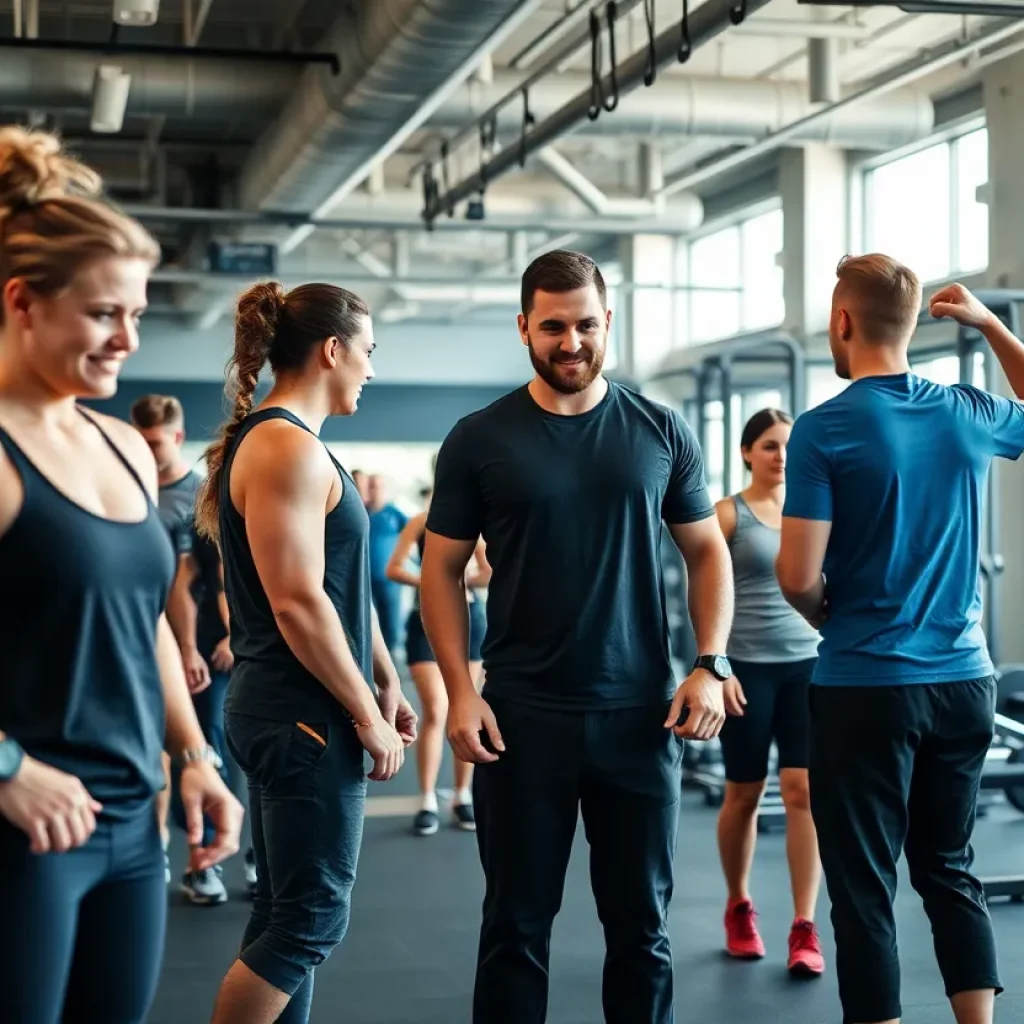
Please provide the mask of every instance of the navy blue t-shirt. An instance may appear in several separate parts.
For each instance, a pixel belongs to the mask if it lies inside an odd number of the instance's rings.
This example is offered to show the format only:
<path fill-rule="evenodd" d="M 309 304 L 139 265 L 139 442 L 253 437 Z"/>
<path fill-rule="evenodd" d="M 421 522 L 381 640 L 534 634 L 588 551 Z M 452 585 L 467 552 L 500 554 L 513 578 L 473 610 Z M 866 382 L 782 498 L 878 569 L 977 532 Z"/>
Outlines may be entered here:
<path fill-rule="evenodd" d="M 388 504 L 376 511 L 369 511 L 370 532 L 369 536 L 371 575 L 372 579 L 382 581 L 387 579 L 386 569 L 400 534 L 409 519 L 393 504 Z"/>
<path fill-rule="evenodd" d="M 979 566 L 983 494 L 993 457 L 1017 459 L 1024 450 L 1024 406 L 966 385 L 944 387 L 910 374 L 861 378 L 838 396 L 797 418 L 787 450 L 785 517 L 832 522 L 824 565 L 830 613 L 823 630 L 814 682 L 823 685 L 880 685 L 951 682 L 985 677 L 994 671 L 981 625 L 982 607 Z"/>
<path fill-rule="evenodd" d="M 593 410 L 571 417 L 544 412 L 524 386 L 458 423 L 440 449 L 427 525 L 429 532 L 457 540 L 485 539 L 493 574 L 489 587 L 487 636 L 482 650 L 489 694 L 551 708 L 582 710 L 649 706 L 671 698 L 677 683 L 672 669 L 660 548 L 662 522 L 685 525 L 715 514 L 705 486 L 703 461 L 697 442 L 678 414 L 611 382 L 607 395 Z"/>

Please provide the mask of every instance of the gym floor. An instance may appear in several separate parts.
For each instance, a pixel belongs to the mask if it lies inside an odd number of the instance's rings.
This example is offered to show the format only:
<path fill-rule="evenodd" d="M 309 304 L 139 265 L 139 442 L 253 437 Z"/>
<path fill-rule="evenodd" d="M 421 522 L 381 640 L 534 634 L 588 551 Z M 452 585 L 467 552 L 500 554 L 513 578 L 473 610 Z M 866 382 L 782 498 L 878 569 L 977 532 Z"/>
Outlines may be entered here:
<path fill-rule="evenodd" d="M 366 826 L 350 931 L 343 945 L 317 972 L 312 1024 L 459 1024 L 469 1019 L 482 883 L 474 837 L 445 827 L 434 837 L 422 840 L 410 835 L 409 797 L 415 787 L 415 766 L 408 761 L 399 778 L 374 800 Z M 715 812 L 704 807 L 699 795 L 685 793 L 677 856 L 676 889 L 671 912 L 671 931 L 676 969 L 677 1021 L 772 1024 L 837 1024 L 841 1018 L 832 968 L 835 961 L 824 893 L 818 908 L 830 973 L 822 980 L 793 983 L 784 970 L 787 931 L 791 919 L 783 834 L 760 836 L 752 886 L 769 955 L 759 963 L 735 963 L 721 953 L 723 894 L 715 843 Z M 240 857 L 225 866 L 225 880 L 233 898 L 220 908 L 194 908 L 172 890 L 164 973 L 149 1024 L 207 1024 L 219 982 L 231 963 L 250 910 L 244 897 Z M 589 888 L 586 845 L 580 829 L 567 879 L 563 907 L 553 930 L 549 1024 L 599 1024 L 602 939 Z M 933 1024 L 952 1020 L 932 954 L 929 924 L 904 872 L 901 876 L 897 910 L 903 978 L 904 1024 Z M 1006 992 L 997 1003 L 998 1024 L 1024 1024 L 1024 904 L 995 903 L 992 907 Z M 982 875 L 1024 872 L 1024 816 L 997 807 L 979 824 L 976 835 L 977 868 Z M 180 845 L 171 851 L 176 870 L 185 858 Z M 446 763 L 441 784 L 452 778 Z"/>

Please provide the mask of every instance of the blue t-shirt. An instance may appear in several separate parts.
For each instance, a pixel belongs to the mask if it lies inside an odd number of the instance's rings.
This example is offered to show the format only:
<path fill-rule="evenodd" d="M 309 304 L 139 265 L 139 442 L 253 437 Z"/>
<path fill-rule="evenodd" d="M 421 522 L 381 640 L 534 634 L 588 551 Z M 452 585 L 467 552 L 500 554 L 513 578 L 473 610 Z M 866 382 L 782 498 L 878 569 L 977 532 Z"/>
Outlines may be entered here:
<path fill-rule="evenodd" d="M 397 542 L 398 538 L 408 519 L 398 508 L 391 504 L 387 504 L 377 511 L 369 513 L 370 529 L 370 552 L 371 578 L 380 581 L 386 579 L 386 569 Z"/>
<path fill-rule="evenodd" d="M 823 628 L 814 682 L 823 685 L 882 685 L 963 681 L 986 676 L 994 672 L 981 624 L 982 607 L 979 564 L 983 493 L 993 457 L 1017 459 L 1024 450 L 1024 406 L 966 385 L 940 386 L 911 374 L 861 378 L 840 395 L 797 418 L 787 452 L 785 517 L 832 522 L 824 564 L 830 616 Z"/>

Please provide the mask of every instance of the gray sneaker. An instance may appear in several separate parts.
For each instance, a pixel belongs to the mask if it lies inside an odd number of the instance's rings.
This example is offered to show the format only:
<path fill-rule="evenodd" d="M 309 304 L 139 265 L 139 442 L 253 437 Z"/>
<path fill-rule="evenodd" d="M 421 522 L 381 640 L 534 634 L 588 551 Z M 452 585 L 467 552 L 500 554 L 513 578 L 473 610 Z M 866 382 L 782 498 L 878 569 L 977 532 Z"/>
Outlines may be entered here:
<path fill-rule="evenodd" d="M 227 892 L 222 880 L 220 866 L 196 872 L 189 872 L 185 873 L 182 880 L 181 889 L 193 904 L 205 906 L 213 906 L 225 903 L 228 898 Z"/>

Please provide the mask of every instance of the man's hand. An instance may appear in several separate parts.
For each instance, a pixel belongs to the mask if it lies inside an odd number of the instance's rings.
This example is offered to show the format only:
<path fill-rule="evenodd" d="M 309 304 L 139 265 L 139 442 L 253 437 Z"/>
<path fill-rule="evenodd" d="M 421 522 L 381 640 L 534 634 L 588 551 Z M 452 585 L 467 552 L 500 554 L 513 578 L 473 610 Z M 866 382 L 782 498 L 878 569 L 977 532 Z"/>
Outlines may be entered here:
<path fill-rule="evenodd" d="M 706 670 L 697 669 L 679 686 L 664 727 L 670 728 L 681 738 L 700 740 L 714 739 L 719 733 L 726 718 L 723 693 L 724 684 Z M 684 722 L 679 724 L 685 708 L 687 714 Z"/>
<path fill-rule="evenodd" d="M 180 779 L 180 793 L 185 812 L 187 836 L 191 849 L 191 871 L 201 871 L 211 867 L 238 852 L 240 834 L 244 813 L 242 806 L 229 790 L 213 764 L 205 761 L 192 761 L 182 768 Z M 211 821 L 217 832 L 211 846 L 203 847 L 204 816 Z"/>
<path fill-rule="evenodd" d="M 506 750 L 493 712 L 486 700 L 474 692 L 470 696 L 450 704 L 447 727 L 447 737 L 457 758 L 465 762 L 476 764 L 490 763 L 498 760 L 498 753 Z M 481 733 L 486 733 L 491 745 L 497 753 L 488 752 L 481 739 Z"/>
<path fill-rule="evenodd" d="M 733 675 L 723 685 L 723 693 L 724 703 L 727 714 L 737 717 L 744 715 L 744 708 L 748 703 L 739 680 Z"/>
<path fill-rule="evenodd" d="M 182 661 L 185 670 L 186 680 L 189 692 L 194 695 L 204 691 L 211 683 L 209 669 L 205 661 L 195 647 L 181 650 Z"/>
<path fill-rule="evenodd" d="M 30 837 L 33 854 L 61 853 L 84 845 L 95 830 L 95 817 L 103 806 L 93 799 L 79 779 L 25 755 L 15 778 L 0 784 L 0 814 Z"/>
<path fill-rule="evenodd" d="M 929 311 L 934 318 L 950 317 L 962 325 L 982 330 L 992 321 L 995 315 L 966 288 L 962 284 L 954 283 L 934 294 L 929 301 Z"/>
<path fill-rule="evenodd" d="M 216 646 L 211 656 L 211 663 L 214 669 L 223 673 L 228 673 L 233 669 L 234 661 L 233 654 L 231 650 L 229 637 L 225 637 Z"/>

